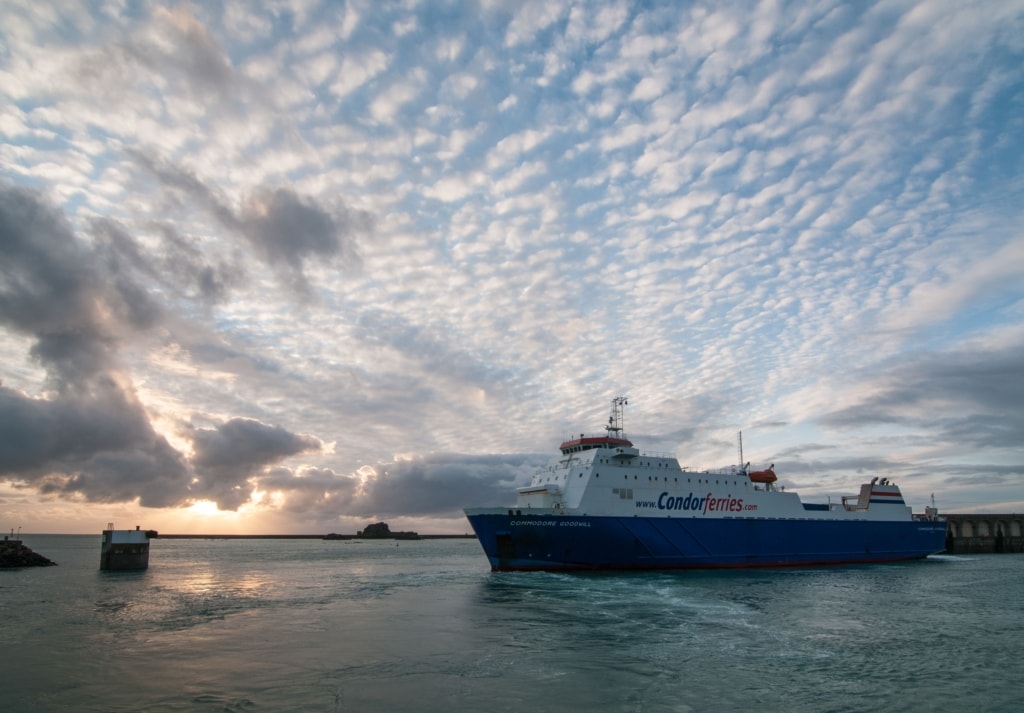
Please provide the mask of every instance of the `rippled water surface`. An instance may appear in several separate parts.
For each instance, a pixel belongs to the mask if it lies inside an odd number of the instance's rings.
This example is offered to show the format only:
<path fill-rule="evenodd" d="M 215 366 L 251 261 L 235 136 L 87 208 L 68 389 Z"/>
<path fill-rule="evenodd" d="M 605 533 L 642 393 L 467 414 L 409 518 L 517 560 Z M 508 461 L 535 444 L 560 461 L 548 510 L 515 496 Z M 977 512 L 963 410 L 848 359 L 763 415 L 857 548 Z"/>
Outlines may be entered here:
<path fill-rule="evenodd" d="M 100 573 L 98 536 L 23 536 L 27 546 L 59 563 L 58 567 L 0 571 L 0 710 L 7 711 L 522 711 L 688 711 L 727 710 L 834 711 L 929 710 L 1013 711 L 1024 697 L 1024 556 L 932 557 L 910 564 L 817 569 L 704 573 L 567 575 L 536 573 L 491 573 L 476 541 L 365 542 L 305 540 L 154 540 L 148 572 Z"/>

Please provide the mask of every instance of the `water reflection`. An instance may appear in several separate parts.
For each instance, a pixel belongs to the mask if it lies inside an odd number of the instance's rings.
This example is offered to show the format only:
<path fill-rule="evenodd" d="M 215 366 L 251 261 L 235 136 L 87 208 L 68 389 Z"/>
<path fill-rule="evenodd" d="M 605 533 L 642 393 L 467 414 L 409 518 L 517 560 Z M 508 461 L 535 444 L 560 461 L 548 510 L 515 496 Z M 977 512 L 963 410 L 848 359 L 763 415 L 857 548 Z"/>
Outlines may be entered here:
<path fill-rule="evenodd" d="M 193 596 L 233 594 L 243 596 L 257 596 L 262 592 L 269 588 L 270 578 L 266 573 L 256 571 L 244 572 L 228 577 L 211 569 L 193 570 L 183 578 L 178 581 L 176 589 Z"/>

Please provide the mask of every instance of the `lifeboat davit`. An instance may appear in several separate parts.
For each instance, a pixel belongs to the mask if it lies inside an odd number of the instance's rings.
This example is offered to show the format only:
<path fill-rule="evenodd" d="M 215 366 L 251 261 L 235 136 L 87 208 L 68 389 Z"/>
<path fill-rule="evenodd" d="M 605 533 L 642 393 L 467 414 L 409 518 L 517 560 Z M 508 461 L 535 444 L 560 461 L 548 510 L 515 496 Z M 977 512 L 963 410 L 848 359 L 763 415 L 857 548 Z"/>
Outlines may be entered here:
<path fill-rule="evenodd" d="M 777 477 L 774 471 L 774 464 L 767 469 L 749 472 L 749 478 L 752 482 L 769 484 L 777 481 Z"/>

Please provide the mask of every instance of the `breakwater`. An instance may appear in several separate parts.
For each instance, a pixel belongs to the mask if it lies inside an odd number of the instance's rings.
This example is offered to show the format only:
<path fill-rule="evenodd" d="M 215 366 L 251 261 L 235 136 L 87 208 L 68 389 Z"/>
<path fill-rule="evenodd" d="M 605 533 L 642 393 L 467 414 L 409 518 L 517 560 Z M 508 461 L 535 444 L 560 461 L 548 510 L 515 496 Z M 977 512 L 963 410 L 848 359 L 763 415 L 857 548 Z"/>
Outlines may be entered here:
<path fill-rule="evenodd" d="M 30 549 L 19 539 L 10 539 L 6 535 L 0 542 L 0 568 L 14 568 L 44 566 L 54 566 L 56 563 Z"/>

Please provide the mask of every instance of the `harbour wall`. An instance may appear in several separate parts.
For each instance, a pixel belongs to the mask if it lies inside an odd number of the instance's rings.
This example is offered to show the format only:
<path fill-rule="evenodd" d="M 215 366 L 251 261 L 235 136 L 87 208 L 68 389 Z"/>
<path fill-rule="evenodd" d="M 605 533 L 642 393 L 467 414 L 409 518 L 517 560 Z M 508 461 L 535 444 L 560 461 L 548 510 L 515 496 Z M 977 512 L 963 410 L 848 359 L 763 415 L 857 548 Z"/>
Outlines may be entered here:
<path fill-rule="evenodd" d="M 1024 553 L 1024 514 L 986 514 L 942 514 L 947 523 L 946 552 L 953 554 L 984 553 Z"/>

